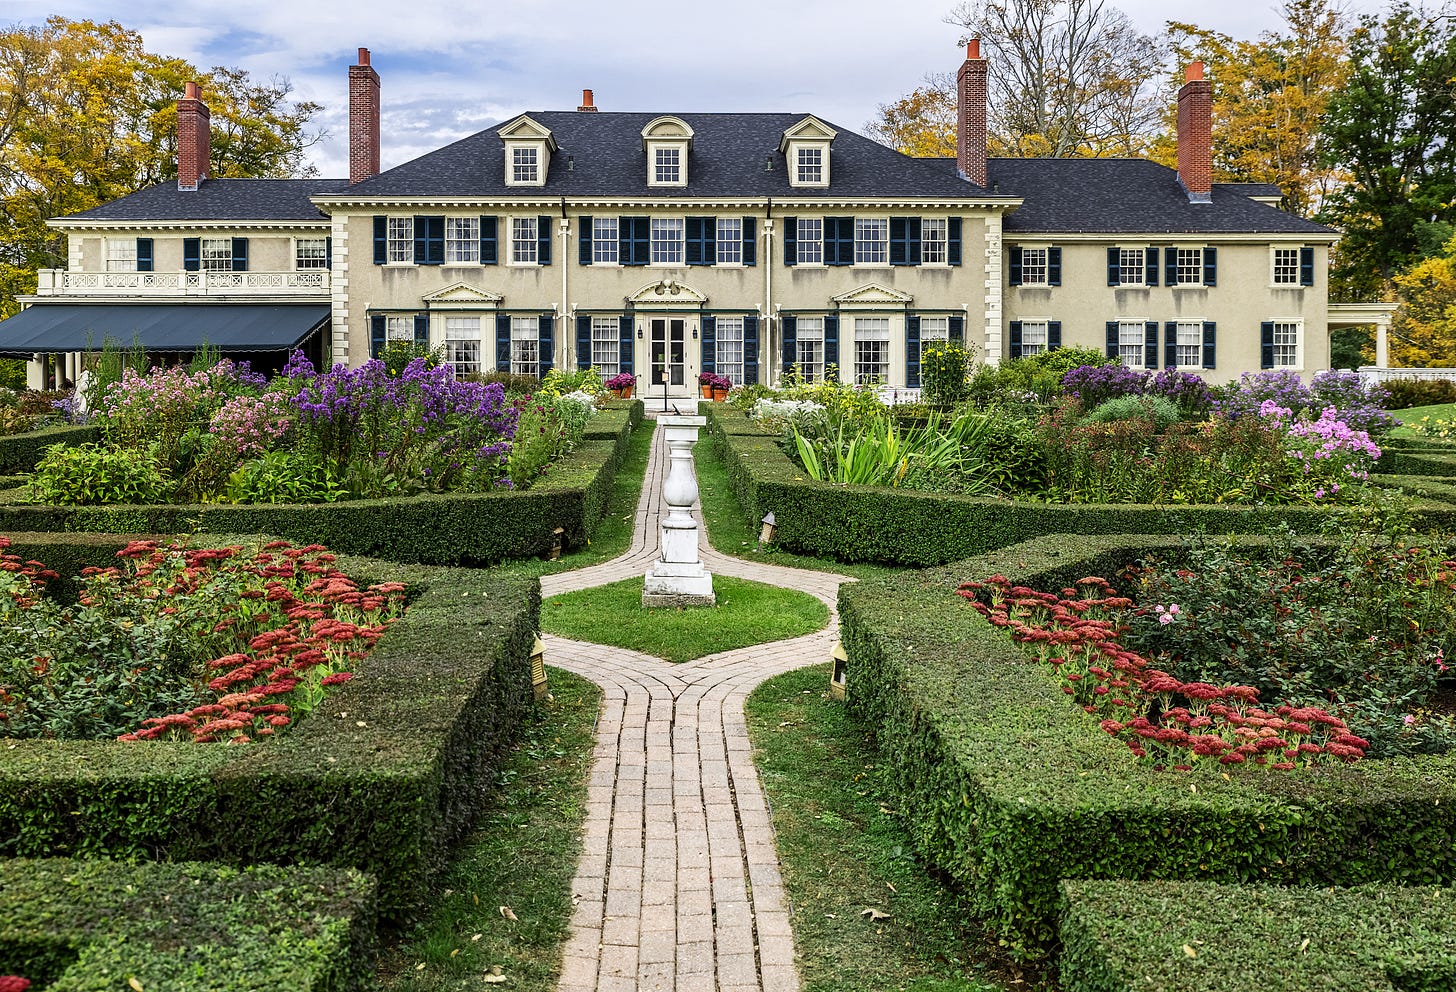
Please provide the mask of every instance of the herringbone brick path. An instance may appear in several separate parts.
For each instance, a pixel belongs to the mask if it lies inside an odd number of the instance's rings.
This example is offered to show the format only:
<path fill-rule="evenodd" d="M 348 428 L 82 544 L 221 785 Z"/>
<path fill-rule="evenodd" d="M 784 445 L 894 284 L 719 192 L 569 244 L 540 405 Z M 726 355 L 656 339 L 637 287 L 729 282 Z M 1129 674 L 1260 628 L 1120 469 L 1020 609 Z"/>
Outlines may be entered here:
<path fill-rule="evenodd" d="M 795 964 L 790 911 L 778 866 L 771 815 L 753 763 L 743 710 L 746 696 L 768 676 L 827 660 L 837 634 L 836 594 L 842 576 L 764 565 L 723 556 L 709 548 L 703 537 L 703 559 L 713 573 L 741 577 L 810 593 L 829 605 L 828 628 L 803 637 L 726 652 L 676 665 L 629 650 L 545 636 L 548 663 L 591 679 L 604 690 L 589 788 L 583 852 L 573 885 L 574 913 L 558 992 L 797 992 L 800 986 Z M 542 578 L 543 597 L 642 575 L 656 557 L 666 445 L 657 431 L 630 548 L 623 556 L 598 566 Z"/>

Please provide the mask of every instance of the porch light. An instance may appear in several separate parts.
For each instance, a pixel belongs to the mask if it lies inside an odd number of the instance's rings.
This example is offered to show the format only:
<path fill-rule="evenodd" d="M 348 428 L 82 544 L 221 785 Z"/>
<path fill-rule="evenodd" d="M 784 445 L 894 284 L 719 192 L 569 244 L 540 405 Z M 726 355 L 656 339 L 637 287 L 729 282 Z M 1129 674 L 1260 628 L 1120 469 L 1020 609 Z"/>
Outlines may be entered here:
<path fill-rule="evenodd" d="M 830 697 L 840 700 L 845 700 L 847 696 L 846 668 L 848 659 L 847 653 L 841 641 L 836 642 L 831 652 L 832 668 L 830 682 Z"/>
<path fill-rule="evenodd" d="M 534 642 L 530 656 L 531 678 L 535 699 L 540 702 L 547 694 L 548 686 L 547 678 L 544 668 L 544 660 L 545 646 L 539 635 L 534 638 Z"/>
<path fill-rule="evenodd" d="M 776 520 L 773 512 L 769 512 L 761 521 L 762 525 L 761 533 L 759 538 L 761 544 L 768 544 L 773 541 L 776 531 Z"/>

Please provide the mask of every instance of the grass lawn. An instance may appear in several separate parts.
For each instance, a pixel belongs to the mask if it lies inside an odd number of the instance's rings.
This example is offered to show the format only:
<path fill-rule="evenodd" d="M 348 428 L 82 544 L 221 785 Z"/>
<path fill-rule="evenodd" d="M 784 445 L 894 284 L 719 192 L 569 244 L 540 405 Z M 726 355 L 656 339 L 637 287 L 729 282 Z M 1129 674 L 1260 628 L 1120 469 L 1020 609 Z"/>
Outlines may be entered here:
<path fill-rule="evenodd" d="M 678 663 L 722 651 L 804 635 L 825 627 L 829 611 L 822 602 L 804 593 L 720 575 L 713 578 L 717 606 L 682 609 L 644 609 L 640 602 L 643 580 L 639 577 L 546 599 L 541 606 L 542 630 L 571 639 L 620 646 Z"/>
<path fill-rule="evenodd" d="M 386 992 L 452 992 L 498 987 L 529 992 L 551 992 L 560 970 L 560 948 L 567 935 L 572 908 L 570 889 L 580 851 L 579 828 L 585 814 L 586 778 L 592 755 L 600 691 L 584 679 L 553 669 L 549 675 L 553 699 L 539 706 L 521 728 L 515 751 L 501 771 L 495 805 L 466 840 L 434 901 L 435 909 L 381 955 L 380 988 Z M 492 967 L 499 967 L 508 981 L 497 986 L 483 982 Z"/>
<path fill-rule="evenodd" d="M 1394 416 L 1406 424 L 1415 423 L 1428 416 L 1433 421 L 1437 420 L 1456 421 L 1456 403 L 1446 403 L 1400 410 L 1388 411 Z M 1406 426 L 1392 431 L 1397 436 L 1421 436 L 1415 431 Z"/>
<path fill-rule="evenodd" d="M 779 676 L 759 686 L 747 702 L 748 728 L 773 815 L 784 879 L 794 910 L 794 928 L 805 992 L 861 992 L 866 989 L 924 992 L 994 992 L 1038 987 L 1033 981 L 1013 984 L 1014 976 L 997 971 L 983 933 L 968 924 L 969 913 L 954 892 L 942 885 L 914 860 L 893 810 L 882 804 L 876 756 L 862 728 L 846 714 L 843 704 L 827 699 L 828 666 L 815 666 Z M 871 919 L 866 909 L 888 914 L 888 918 Z"/>

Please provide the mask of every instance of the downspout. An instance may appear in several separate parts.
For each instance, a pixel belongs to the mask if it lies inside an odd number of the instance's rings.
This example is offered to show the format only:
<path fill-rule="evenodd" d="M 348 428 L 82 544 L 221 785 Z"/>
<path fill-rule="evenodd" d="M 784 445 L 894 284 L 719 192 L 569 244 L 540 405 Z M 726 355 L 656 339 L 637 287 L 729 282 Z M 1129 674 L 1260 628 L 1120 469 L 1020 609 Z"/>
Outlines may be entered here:
<path fill-rule="evenodd" d="M 765 354 L 760 361 L 767 366 L 769 373 L 763 380 L 771 386 L 775 378 L 772 370 L 777 366 L 772 357 L 779 353 L 774 347 L 774 338 L 775 312 L 772 301 L 773 237 L 772 200 L 769 196 L 766 200 L 766 211 L 764 227 L 764 244 L 763 261 L 765 269 L 765 303 L 763 311 L 763 319 L 768 331 L 764 336 L 766 343 Z"/>
<path fill-rule="evenodd" d="M 561 196 L 561 211 L 562 219 L 560 225 L 563 246 L 561 252 L 562 285 L 560 338 L 563 350 L 561 368 L 570 370 L 574 352 L 569 343 L 575 330 L 570 325 L 572 317 L 569 307 L 568 286 L 568 276 L 570 260 L 570 223 L 567 213 L 566 198 Z"/>

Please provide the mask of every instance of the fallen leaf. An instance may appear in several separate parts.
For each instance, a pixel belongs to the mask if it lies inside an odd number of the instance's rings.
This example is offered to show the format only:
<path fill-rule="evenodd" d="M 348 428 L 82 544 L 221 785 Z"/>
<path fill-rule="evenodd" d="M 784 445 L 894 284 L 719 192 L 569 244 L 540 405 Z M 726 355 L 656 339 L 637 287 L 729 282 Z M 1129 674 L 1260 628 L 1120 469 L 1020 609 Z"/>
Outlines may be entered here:
<path fill-rule="evenodd" d="M 886 884 L 889 889 L 893 892 L 898 892 L 895 886 L 891 883 L 887 881 Z"/>
<path fill-rule="evenodd" d="M 451 950 L 450 957 L 453 958 L 459 955 L 461 949 L 457 948 Z"/>
<path fill-rule="evenodd" d="M 1188 958 L 1197 958 L 1197 951 L 1191 946 L 1187 944 L 1184 944 L 1182 949 Z"/>
<path fill-rule="evenodd" d="M 892 914 L 886 913 L 876 908 L 870 907 L 866 907 L 861 911 L 860 915 L 867 917 L 873 921 L 883 920 L 892 918 Z"/>
<path fill-rule="evenodd" d="M 492 965 L 487 974 L 483 977 L 483 981 L 488 984 L 499 984 L 508 981 L 507 976 L 503 974 L 503 970 L 501 966 L 497 965 Z"/>
<path fill-rule="evenodd" d="M 1309 938 L 1305 938 L 1302 942 L 1299 949 L 1300 953 L 1305 953 L 1307 949 L 1311 942 Z"/>
<path fill-rule="evenodd" d="M 502 905 L 498 909 L 501 916 L 510 921 L 518 921 L 517 917 L 509 906 Z"/>
<path fill-rule="evenodd" d="M 136 992 L 143 992 L 143 987 L 141 982 L 134 976 L 128 978 L 128 985 Z"/>
<path fill-rule="evenodd" d="M 471 938 L 472 942 L 477 942 L 481 940 L 484 934 L 476 933 Z"/>
<path fill-rule="evenodd" d="M 426 966 L 424 962 L 421 962 L 416 965 L 416 971 L 423 971 Z"/>

